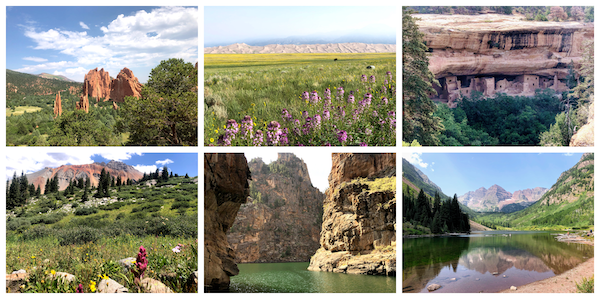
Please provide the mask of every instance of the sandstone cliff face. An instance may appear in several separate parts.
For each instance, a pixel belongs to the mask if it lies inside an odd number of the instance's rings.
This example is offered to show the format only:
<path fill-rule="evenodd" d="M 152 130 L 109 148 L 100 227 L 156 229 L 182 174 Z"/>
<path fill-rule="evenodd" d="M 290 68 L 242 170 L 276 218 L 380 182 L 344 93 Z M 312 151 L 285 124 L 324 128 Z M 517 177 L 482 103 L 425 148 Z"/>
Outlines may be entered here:
<path fill-rule="evenodd" d="M 524 21 L 518 16 L 495 15 L 491 14 L 474 16 L 460 15 L 434 15 L 424 14 L 414 16 L 422 19 L 417 23 L 424 34 L 424 41 L 431 51 L 429 68 L 439 80 L 442 87 L 437 89 L 439 98 L 448 100 L 449 104 L 461 94 L 468 96 L 473 91 L 477 90 L 489 96 L 499 92 L 515 95 L 533 95 L 536 88 L 550 88 L 559 92 L 568 89 L 563 81 L 568 74 L 568 64 L 574 62 L 574 68 L 578 69 L 583 51 L 583 41 L 593 40 L 594 34 L 593 23 L 587 24 L 576 22 L 542 22 Z"/>
<path fill-rule="evenodd" d="M 88 96 L 96 98 L 97 101 L 100 101 L 100 98 L 104 99 L 108 99 L 110 92 L 110 88 L 111 80 L 108 72 L 107 72 L 102 68 L 99 72 L 97 67 L 96 69 L 91 70 L 85 75 L 84 80 L 83 93 Z"/>
<path fill-rule="evenodd" d="M 204 157 L 204 264 L 204 279 L 205 291 L 216 290 L 225 290 L 229 288 L 230 276 L 238 275 L 239 271 L 235 262 L 235 253 L 227 241 L 226 233 L 233 224 L 241 204 L 245 202 L 249 194 L 249 185 L 248 181 L 251 177 L 246 159 L 243 154 L 212 154 L 206 153 Z"/>
<path fill-rule="evenodd" d="M 278 155 L 278 160 L 268 165 L 260 159 L 253 160 L 249 164 L 253 179 L 250 185 L 250 196 L 247 202 L 241 206 L 234 224 L 227 236 L 229 243 L 236 253 L 236 262 L 240 263 L 263 262 L 296 262 L 309 261 L 311 257 L 319 247 L 319 236 L 321 227 L 322 207 L 324 196 L 318 189 L 312 186 L 307 167 L 305 163 L 294 155 L 284 153 Z"/>
<path fill-rule="evenodd" d="M 29 182 L 37 187 L 39 186 L 42 193 L 44 192 L 47 179 L 58 177 L 59 189 L 61 191 L 67 188 L 71 180 L 83 178 L 89 179 L 92 186 L 97 186 L 100 178 L 100 174 L 103 168 L 113 177 L 121 177 L 121 181 L 127 181 L 129 179 L 136 181 L 142 178 L 143 174 L 134 168 L 134 167 L 118 161 L 111 161 L 108 163 L 96 163 L 81 165 L 65 165 L 55 168 L 47 167 L 39 171 L 26 175 Z"/>
<path fill-rule="evenodd" d="M 386 188 L 377 187 L 386 178 L 396 178 L 396 161 L 395 154 L 348 154 L 333 154 L 332 161 L 332 168 L 329 178 L 330 186 L 326 193 L 320 241 L 321 247 L 311 259 L 309 270 L 314 271 L 326 271 L 342 273 L 382 275 L 396 276 L 396 206 L 395 181 Z"/>
<path fill-rule="evenodd" d="M 131 70 L 127 68 L 123 68 L 114 80 L 110 84 L 110 100 L 117 102 L 123 102 L 126 96 L 133 96 L 139 98 L 140 96 L 142 86 Z"/>

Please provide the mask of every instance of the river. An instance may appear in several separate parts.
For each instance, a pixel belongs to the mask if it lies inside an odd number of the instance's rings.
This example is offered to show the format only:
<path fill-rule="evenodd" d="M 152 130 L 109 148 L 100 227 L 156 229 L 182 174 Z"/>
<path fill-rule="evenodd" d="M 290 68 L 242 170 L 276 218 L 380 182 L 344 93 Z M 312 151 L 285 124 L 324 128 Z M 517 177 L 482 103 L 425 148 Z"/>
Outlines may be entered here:
<path fill-rule="evenodd" d="M 446 237 L 403 239 L 403 292 L 428 292 L 427 285 L 437 284 L 442 287 L 434 292 L 461 293 L 496 292 L 515 286 L 519 286 L 558 275 L 594 256 L 593 246 L 582 244 L 557 242 L 554 237 L 555 232 L 505 231 L 489 231 L 485 232 L 475 232 L 469 235 Z"/>
<path fill-rule="evenodd" d="M 309 262 L 299 262 L 295 263 L 263 263 L 237 264 L 240 271 L 238 275 L 231 277 L 230 292 L 249 293 L 377 293 L 396 292 L 396 277 L 379 276 L 308 271 Z"/>

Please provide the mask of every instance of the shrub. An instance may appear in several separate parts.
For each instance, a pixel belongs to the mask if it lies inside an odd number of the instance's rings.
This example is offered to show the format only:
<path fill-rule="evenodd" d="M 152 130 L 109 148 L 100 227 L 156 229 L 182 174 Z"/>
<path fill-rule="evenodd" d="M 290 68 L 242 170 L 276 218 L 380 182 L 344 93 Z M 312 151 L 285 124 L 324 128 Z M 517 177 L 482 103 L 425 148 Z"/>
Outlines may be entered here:
<path fill-rule="evenodd" d="M 100 233 L 97 229 L 89 227 L 79 226 L 81 227 L 76 227 L 59 231 L 58 234 L 59 243 L 61 246 L 72 245 L 78 245 L 96 241 L 99 240 Z"/>
<path fill-rule="evenodd" d="M 13 231 L 22 232 L 23 230 L 28 228 L 31 224 L 32 223 L 28 220 L 30 219 L 16 218 L 9 218 L 6 225 L 6 230 L 9 231 Z"/>
<path fill-rule="evenodd" d="M 80 208 L 75 211 L 75 215 L 80 216 L 89 215 L 94 214 L 98 212 L 98 210 L 96 207 L 92 207 L 86 208 L 87 207 L 83 207 L 81 208 Z"/>
<path fill-rule="evenodd" d="M 48 237 L 46 236 L 54 234 L 55 230 L 45 226 L 36 226 L 24 231 L 21 237 L 23 241 L 31 240 L 35 240 L 41 238 Z"/>

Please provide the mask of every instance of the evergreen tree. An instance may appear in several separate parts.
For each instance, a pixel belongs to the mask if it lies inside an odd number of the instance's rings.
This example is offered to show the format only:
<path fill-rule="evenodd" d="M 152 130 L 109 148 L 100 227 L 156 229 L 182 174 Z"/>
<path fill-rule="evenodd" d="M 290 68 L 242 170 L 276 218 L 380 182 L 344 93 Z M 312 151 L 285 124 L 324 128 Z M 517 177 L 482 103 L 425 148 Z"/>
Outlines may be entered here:
<path fill-rule="evenodd" d="M 45 184 L 44 193 L 45 195 L 49 194 L 51 191 L 51 187 L 50 180 L 48 177 Z"/>
<path fill-rule="evenodd" d="M 422 145 L 438 145 L 439 141 L 438 136 L 444 129 L 440 118 L 432 116 L 437 108 L 428 95 L 437 93 L 431 84 L 439 84 L 431 72 L 428 67 L 429 63 L 427 52 L 428 48 L 425 44 L 423 38 L 424 34 L 420 32 L 416 23 L 416 19 L 411 16 L 414 11 L 410 10 L 406 7 L 403 7 L 402 30 L 402 60 L 403 82 L 403 141 L 410 143 L 415 140 Z"/>
<path fill-rule="evenodd" d="M 122 184 L 122 180 L 120 176 L 118 176 L 116 182 L 116 186 L 120 187 Z"/>
<path fill-rule="evenodd" d="M 169 178 L 169 174 L 167 166 L 164 166 L 162 172 L 162 180 L 166 182 Z"/>
<path fill-rule="evenodd" d="M 189 178 L 189 176 L 186 172 L 185 178 Z"/>

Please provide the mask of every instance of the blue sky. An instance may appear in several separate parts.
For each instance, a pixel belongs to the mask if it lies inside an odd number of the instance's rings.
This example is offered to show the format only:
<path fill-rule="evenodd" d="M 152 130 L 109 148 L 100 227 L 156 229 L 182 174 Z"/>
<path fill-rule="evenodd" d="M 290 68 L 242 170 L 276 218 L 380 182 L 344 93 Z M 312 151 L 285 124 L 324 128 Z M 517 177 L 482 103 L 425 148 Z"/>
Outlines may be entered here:
<path fill-rule="evenodd" d="M 568 154 L 546 153 L 539 154 L 535 153 L 506 153 L 502 154 L 462 153 L 421 153 L 406 153 L 402 156 L 429 177 L 429 179 L 439 186 L 446 195 L 452 196 L 456 193 L 459 196 L 482 187 L 488 188 L 495 184 L 499 185 L 509 192 L 530 188 L 541 187 L 550 188 L 556 181 L 562 172 L 566 171 L 577 163 L 581 157 L 581 153 Z"/>
<path fill-rule="evenodd" d="M 373 28 L 373 34 L 377 34 L 377 28 L 387 31 L 394 30 L 399 26 L 400 20 L 395 6 L 390 7 L 376 6 L 260 6 L 242 6 L 236 7 L 222 6 L 205 6 L 204 11 L 204 42 L 206 46 L 213 46 L 214 44 L 227 45 L 253 39 L 260 39 L 281 38 L 335 32 L 349 32 L 367 27 Z"/>
<path fill-rule="evenodd" d="M 52 7 L 20 6 L 8 6 L 6 10 L 6 69 L 32 74 L 47 73 L 65 76 L 81 83 L 88 71 L 97 68 L 104 68 L 112 77 L 116 77 L 121 69 L 127 66 L 142 83 L 147 82 L 150 71 L 163 60 L 171 58 L 181 58 L 188 62 L 194 63 L 198 61 L 198 22 L 199 16 L 197 7 L 128 7 L 124 6 L 108 7 L 83 6 L 79 7 L 60 6 Z"/>
<path fill-rule="evenodd" d="M 332 167 L 332 154 L 329 152 L 321 152 L 308 149 L 297 150 L 292 149 L 284 151 L 292 153 L 301 159 L 306 163 L 311 181 L 312 185 L 317 188 L 323 193 L 329 187 L 328 176 Z M 278 153 L 277 153 L 276 149 L 261 149 L 257 148 L 255 149 L 250 149 L 245 152 L 245 156 L 248 162 L 255 158 L 260 157 L 267 164 L 277 160 Z"/>
<path fill-rule="evenodd" d="M 90 164 L 96 162 L 108 162 L 112 160 L 120 161 L 131 166 L 144 173 L 154 172 L 158 168 L 162 169 L 165 166 L 173 172 L 183 176 L 187 173 L 190 177 L 198 176 L 198 153 L 147 153 L 125 152 L 99 153 L 86 153 L 90 151 L 78 151 L 58 153 L 47 153 L 36 151 L 25 150 L 18 153 L 13 152 L 9 155 L 6 155 L 6 178 L 10 180 L 15 172 L 19 175 L 23 172 L 27 174 L 38 171 L 46 167 L 54 168 L 63 165 L 79 165 Z"/>

